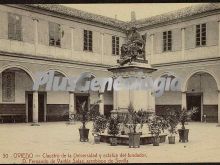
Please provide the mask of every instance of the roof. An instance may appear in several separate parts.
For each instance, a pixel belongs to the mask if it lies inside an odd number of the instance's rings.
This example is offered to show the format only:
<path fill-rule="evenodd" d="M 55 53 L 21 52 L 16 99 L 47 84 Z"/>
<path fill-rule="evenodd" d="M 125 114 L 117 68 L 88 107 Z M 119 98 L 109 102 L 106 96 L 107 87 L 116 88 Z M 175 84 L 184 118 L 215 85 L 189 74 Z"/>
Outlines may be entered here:
<path fill-rule="evenodd" d="M 220 9 L 220 4 L 218 3 L 207 3 L 205 4 L 199 4 L 194 6 L 188 7 L 170 12 L 164 14 L 158 15 L 143 19 L 141 19 L 131 22 L 126 22 L 119 20 L 100 15 L 87 12 L 57 4 L 26 4 L 26 6 L 28 6 L 52 12 L 62 14 L 69 16 L 70 16 L 84 20 L 90 21 L 106 25 L 123 30 L 125 30 L 133 26 L 136 26 L 137 28 L 141 28 L 150 26 L 176 20 L 183 18 L 185 18 L 196 15 L 206 12 L 208 12 Z"/>
<path fill-rule="evenodd" d="M 26 6 L 28 6 L 44 10 L 50 11 L 56 13 L 63 14 L 69 16 L 70 16 L 84 20 L 95 22 L 110 26 L 124 30 L 126 27 L 126 22 L 119 20 L 115 19 L 100 15 L 96 14 L 94 14 L 76 9 L 57 4 L 26 4 Z"/>
<path fill-rule="evenodd" d="M 220 4 L 218 3 L 208 3 L 204 4 L 200 4 L 193 6 L 187 7 L 177 10 L 159 15 L 158 15 L 143 19 L 141 19 L 131 22 L 128 23 L 128 27 L 134 26 L 138 28 L 140 28 L 154 25 L 167 22 L 176 20 L 200 14 L 206 12 L 208 12 L 220 9 Z"/>

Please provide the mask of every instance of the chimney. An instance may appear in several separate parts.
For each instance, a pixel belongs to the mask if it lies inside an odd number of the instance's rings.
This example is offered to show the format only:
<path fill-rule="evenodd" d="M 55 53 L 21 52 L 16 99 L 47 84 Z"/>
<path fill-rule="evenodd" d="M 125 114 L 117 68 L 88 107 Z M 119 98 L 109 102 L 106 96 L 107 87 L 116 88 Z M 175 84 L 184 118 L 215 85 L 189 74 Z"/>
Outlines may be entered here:
<path fill-rule="evenodd" d="M 131 11 L 131 21 L 135 21 L 136 19 L 136 15 L 135 11 Z"/>

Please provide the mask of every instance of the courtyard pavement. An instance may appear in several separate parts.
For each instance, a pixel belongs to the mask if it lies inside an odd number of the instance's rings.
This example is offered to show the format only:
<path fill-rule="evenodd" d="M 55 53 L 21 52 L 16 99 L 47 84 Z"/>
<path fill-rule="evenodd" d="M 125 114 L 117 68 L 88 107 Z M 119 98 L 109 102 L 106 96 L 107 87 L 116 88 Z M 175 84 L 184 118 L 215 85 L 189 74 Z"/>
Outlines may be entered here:
<path fill-rule="evenodd" d="M 78 129 L 81 123 L 77 123 L 69 125 L 64 122 L 49 122 L 47 123 L 40 123 L 40 126 L 33 126 L 29 123 L 4 124 L 0 124 L 0 163 L 88 163 L 85 161 L 89 161 L 92 163 L 110 162 L 114 163 L 119 162 L 125 163 L 127 162 L 132 163 L 168 162 L 220 162 L 220 127 L 216 127 L 216 123 L 189 123 L 185 127 L 190 129 L 189 136 L 189 143 L 182 143 L 178 142 L 179 137 L 176 134 L 176 144 L 168 144 L 168 138 L 165 143 L 160 143 L 160 146 L 153 146 L 152 144 L 146 145 L 141 145 L 140 148 L 130 148 L 127 146 L 111 146 L 106 143 L 94 144 L 93 137 L 90 129 L 89 142 L 80 142 Z M 88 128 L 91 128 L 92 123 L 88 123 Z M 147 129 L 146 127 L 142 129 Z"/>

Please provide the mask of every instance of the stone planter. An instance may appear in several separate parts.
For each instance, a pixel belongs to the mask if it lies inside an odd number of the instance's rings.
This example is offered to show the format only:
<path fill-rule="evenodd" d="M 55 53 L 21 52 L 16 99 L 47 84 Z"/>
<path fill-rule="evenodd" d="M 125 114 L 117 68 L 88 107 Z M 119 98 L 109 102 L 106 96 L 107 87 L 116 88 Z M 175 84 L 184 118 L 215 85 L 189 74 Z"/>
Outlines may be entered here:
<path fill-rule="evenodd" d="M 175 144 L 175 136 L 168 136 L 169 145 L 170 144 Z"/>
<path fill-rule="evenodd" d="M 101 136 L 99 135 L 95 135 L 94 137 L 94 141 L 97 145 L 98 143 L 99 145 L 100 141 Z"/>
<path fill-rule="evenodd" d="M 133 147 L 134 148 L 138 147 L 139 149 L 140 145 L 140 133 L 130 133 L 128 134 L 129 136 L 129 148 Z"/>
<path fill-rule="evenodd" d="M 154 138 L 153 142 L 153 146 L 159 146 L 160 141 L 160 137 L 154 137 L 153 140 Z"/>
<path fill-rule="evenodd" d="M 110 141 L 111 146 L 117 146 L 117 137 L 112 137 L 111 136 Z"/>
<path fill-rule="evenodd" d="M 178 130 L 179 134 L 179 142 L 188 142 L 188 139 L 189 129 L 180 129 Z"/>
<path fill-rule="evenodd" d="M 88 141 L 89 129 L 86 128 L 82 129 L 80 127 L 79 131 L 80 137 L 80 141 L 83 142 L 87 142 Z"/>

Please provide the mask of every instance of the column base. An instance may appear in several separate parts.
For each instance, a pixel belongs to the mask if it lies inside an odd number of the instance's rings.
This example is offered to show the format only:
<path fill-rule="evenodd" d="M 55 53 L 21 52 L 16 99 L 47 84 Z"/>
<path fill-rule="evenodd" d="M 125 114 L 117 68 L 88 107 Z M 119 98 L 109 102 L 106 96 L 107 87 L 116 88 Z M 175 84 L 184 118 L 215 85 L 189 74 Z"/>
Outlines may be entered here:
<path fill-rule="evenodd" d="M 38 123 L 32 123 L 31 126 L 40 126 L 40 124 Z"/>
<path fill-rule="evenodd" d="M 69 125 L 75 125 L 76 124 L 75 121 L 67 121 L 66 124 Z"/>
<path fill-rule="evenodd" d="M 216 126 L 216 127 L 220 127 L 220 123 L 219 122 Z"/>

